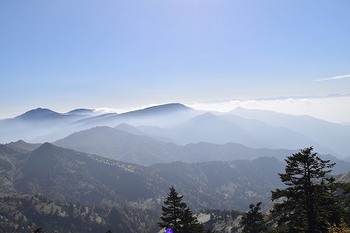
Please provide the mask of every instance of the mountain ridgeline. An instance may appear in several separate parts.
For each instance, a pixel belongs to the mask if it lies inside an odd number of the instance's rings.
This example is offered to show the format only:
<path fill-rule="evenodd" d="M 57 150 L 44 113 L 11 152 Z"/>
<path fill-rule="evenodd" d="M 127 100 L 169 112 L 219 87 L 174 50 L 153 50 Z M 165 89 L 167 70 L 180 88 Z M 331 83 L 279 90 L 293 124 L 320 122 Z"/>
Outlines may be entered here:
<path fill-rule="evenodd" d="M 171 142 L 178 145 L 203 142 L 216 144 L 237 143 L 253 148 L 283 149 L 296 150 L 313 145 L 316 151 L 323 154 L 330 154 L 339 158 L 349 158 L 350 144 L 350 125 L 344 125 L 328 122 L 307 116 L 293 116 L 269 111 L 238 108 L 226 114 L 211 113 L 195 110 L 178 103 L 172 103 L 119 114 L 115 113 L 102 114 L 90 109 L 76 109 L 63 114 L 47 109 L 40 108 L 29 111 L 17 117 L 0 120 L 0 143 L 7 143 L 19 140 L 41 143 L 46 142 L 53 142 L 66 137 L 73 133 L 99 126 L 116 127 L 125 131 L 132 130 L 125 125 L 132 126 L 133 134 L 146 135 L 164 142 Z"/>
<path fill-rule="evenodd" d="M 53 144 L 62 147 L 84 152 L 90 154 L 95 154 L 104 157 L 120 161 L 144 165 L 151 165 L 157 163 L 166 163 L 179 161 L 187 163 L 193 163 L 215 161 L 250 160 L 262 157 L 273 157 L 282 162 L 287 156 L 298 151 L 297 150 L 277 149 L 271 149 L 261 148 L 263 149 L 250 148 L 238 143 L 215 144 L 203 142 L 197 143 L 192 143 L 185 145 L 179 145 L 169 142 L 164 142 L 143 134 L 145 133 L 133 134 L 140 132 L 135 127 L 123 125 L 123 129 L 127 128 L 129 132 L 118 130 L 119 126 L 115 128 L 105 127 L 95 127 L 91 129 L 74 133 L 65 138 L 53 142 Z M 347 173 L 350 169 L 350 163 L 340 160 L 333 156 L 329 155 L 321 155 L 321 157 L 331 160 L 337 164 L 333 170 L 333 174 Z"/>

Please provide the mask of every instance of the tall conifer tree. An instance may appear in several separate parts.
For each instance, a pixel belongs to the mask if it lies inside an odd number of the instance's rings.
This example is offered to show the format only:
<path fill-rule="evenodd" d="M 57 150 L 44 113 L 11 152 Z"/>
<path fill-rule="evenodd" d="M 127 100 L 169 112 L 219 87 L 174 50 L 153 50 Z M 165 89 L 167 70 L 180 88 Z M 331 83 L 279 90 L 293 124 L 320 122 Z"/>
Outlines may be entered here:
<path fill-rule="evenodd" d="M 317 154 L 312 152 L 314 148 L 310 147 L 301 150 L 289 157 L 285 160 L 287 164 L 285 169 L 285 173 L 279 174 L 281 181 L 288 187 L 284 189 L 277 189 L 272 192 L 272 200 L 280 199 L 280 201 L 274 205 L 272 212 L 278 219 L 278 223 L 285 226 L 283 232 L 305 232 L 310 233 L 323 232 L 327 232 L 327 222 L 334 223 L 339 223 L 342 212 L 341 201 L 339 196 L 335 195 L 335 192 L 339 186 L 334 183 L 334 179 L 330 178 L 326 178 L 326 174 L 330 173 L 333 166 L 329 160 L 322 160 Z"/>
<path fill-rule="evenodd" d="M 182 221 L 182 227 L 181 232 L 186 233 L 199 233 L 203 232 L 203 224 L 199 223 L 197 218 L 193 215 L 192 211 L 187 207 L 184 211 L 183 214 L 181 221 Z"/>
<path fill-rule="evenodd" d="M 255 205 L 253 204 L 249 205 L 249 210 L 246 214 L 246 215 L 242 217 L 241 225 L 242 224 L 243 225 L 243 229 L 242 232 L 245 233 L 259 233 L 263 232 L 267 229 L 264 222 L 263 215 L 260 211 L 260 205 L 263 203 L 259 202 Z"/>
<path fill-rule="evenodd" d="M 186 203 L 182 202 L 183 195 L 179 195 L 172 185 L 165 201 L 164 202 L 165 206 L 162 206 L 162 214 L 160 217 L 162 221 L 158 222 L 158 226 L 163 227 L 161 228 L 171 229 L 173 233 L 196 233 L 202 232 L 203 228 L 202 224 L 199 223 L 197 219 L 188 208 Z"/>

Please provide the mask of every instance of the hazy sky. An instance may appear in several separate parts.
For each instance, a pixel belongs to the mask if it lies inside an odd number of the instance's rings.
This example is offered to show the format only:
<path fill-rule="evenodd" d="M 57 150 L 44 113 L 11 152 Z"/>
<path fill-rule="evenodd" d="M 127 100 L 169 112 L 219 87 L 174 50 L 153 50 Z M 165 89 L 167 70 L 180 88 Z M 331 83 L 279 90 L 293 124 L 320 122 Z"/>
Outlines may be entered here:
<path fill-rule="evenodd" d="M 209 101 L 251 101 L 262 98 L 289 97 L 314 95 L 325 96 L 332 94 L 350 94 L 350 1 L 302 1 L 295 0 L 285 1 L 187 0 L 119 1 L 115 0 L 91 1 L 73 1 L 69 0 L 43 1 L 4 0 L 0 2 L 0 118 L 11 117 L 33 108 L 46 107 L 59 112 L 65 112 L 79 107 L 92 108 L 105 107 L 119 109 L 137 108 L 142 106 L 172 102 L 180 102 L 197 106 Z M 338 110 L 348 115 L 336 121 L 350 121 L 350 110 L 344 110 L 344 106 L 350 106 L 349 98 L 334 98 L 335 103 L 328 106 L 343 106 L 331 111 L 336 115 Z M 320 108 L 326 109 L 326 105 L 318 104 Z"/>

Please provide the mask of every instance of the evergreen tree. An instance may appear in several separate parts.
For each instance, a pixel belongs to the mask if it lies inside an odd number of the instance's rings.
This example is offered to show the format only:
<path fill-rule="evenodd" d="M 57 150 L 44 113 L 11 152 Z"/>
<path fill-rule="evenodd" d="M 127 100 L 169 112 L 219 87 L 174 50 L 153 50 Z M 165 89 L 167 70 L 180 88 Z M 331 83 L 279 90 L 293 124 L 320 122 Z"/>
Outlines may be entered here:
<path fill-rule="evenodd" d="M 266 229 L 262 213 L 260 211 L 260 205 L 263 203 L 259 202 L 255 205 L 253 204 L 249 205 L 249 210 L 246 214 L 246 215 L 242 217 L 242 219 L 241 223 L 243 226 L 243 233 L 260 233 L 264 231 Z"/>
<path fill-rule="evenodd" d="M 272 192 L 272 201 L 279 199 L 281 201 L 275 204 L 271 213 L 277 217 L 280 226 L 284 225 L 288 232 L 305 232 L 310 233 L 323 232 L 327 232 L 327 222 L 334 223 L 339 223 L 342 213 L 341 198 L 334 194 L 339 187 L 332 178 L 326 178 L 326 174 L 331 172 L 330 168 L 334 166 L 329 160 L 323 160 L 317 156 L 317 153 L 313 153 L 313 148 L 309 147 L 301 150 L 289 157 L 285 160 L 287 164 L 285 169 L 285 173 L 279 174 L 281 181 L 288 187 L 284 189 L 277 189 Z"/>
<path fill-rule="evenodd" d="M 173 186 L 170 189 L 170 193 L 168 193 L 167 197 L 164 203 L 167 206 L 162 206 L 162 212 L 163 212 L 160 218 L 161 218 L 162 222 L 158 222 L 159 227 L 164 227 L 167 229 L 172 229 L 173 232 L 176 233 L 180 232 L 181 228 L 181 221 L 182 215 L 186 207 L 186 203 L 182 202 L 183 195 L 179 195 Z"/>
<path fill-rule="evenodd" d="M 183 195 L 179 195 L 173 186 L 170 189 L 170 193 L 168 193 L 167 197 L 164 203 L 167 206 L 162 206 L 162 214 L 160 217 L 162 221 L 158 222 L 158 226 L 163 227 L 161 228 L 171 229 L 171 232 L 176 233 L 196 233 L 202 232 L 203 228 L 202 224 L 199 223 L 197 219 L 188 208 L 186 203 L 182 202 Z"/>
<path fill-rule="evenodd" d="M 186 208 L 183 213 L 182 220 L 181 218 L 182 227 L 181 232 L 186 233 L 201 233 L 203 230 L 203 224 L 199 223 L 197 218 L 193 215 L 192 210 L 191 212 L 189 208 Z"/>

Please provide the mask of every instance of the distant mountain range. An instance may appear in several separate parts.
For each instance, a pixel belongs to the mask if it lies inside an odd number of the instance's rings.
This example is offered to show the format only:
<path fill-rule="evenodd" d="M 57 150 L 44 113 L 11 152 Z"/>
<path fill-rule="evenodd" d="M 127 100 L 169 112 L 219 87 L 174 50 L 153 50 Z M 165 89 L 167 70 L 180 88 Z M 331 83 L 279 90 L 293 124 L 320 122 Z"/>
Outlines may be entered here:
<path fill-rule="evenodd" d="M 27 112 L 17 117 L 0 120 L 0 142 L 7 143 L 22 140 L 29 142 L 54 142 L 65 138 L 74 133 L 96 127 L 105 126 L 114 128 L 140 136 L 148 136 L 158 140 L 184 146 L 193 143 L 212 143 L 217 144 L 238 143 L 251 148 L 285 149 L 295 151 L 305 147 L 314 146 L 315 151 L 324 154 L 330 154 L 339 158 L 345 158 L 350 156 L 350 125 L 335 124 L 307 116 L 293 116 L 269 111 L 238 108 L 226 114 L 213 113 L 198 111 L 177 103 L 167 104 L 119 114 L 115 113 L 101 114 L 89 109 L 76 109 L 63 114 L 47 109 L 38 108 Z M 160 156 L 159 162 L 167 160 L 167 155 L 162 153 L 154 156 Z"/>
<path fill-rule="evenodd" d="M 291 129 L 311 139 L 323 147 L 331 149 L 334 153 L 328 152 L 336 156 L 338 155 L 344 158 L 350 156 L 350 151 L 349 153 L 350 145 L 350 125 L 346 125 L 333 123 L 311 117 L 306 115 L 300 116 L 295 116 L 284 114 L 277 113 L 272 111 L 260 110 L 250 110 L 242 108 L 237 108 L 229 113 L 248 119 L 253 119 L 258 120 L 277 127 L 282 127 Z M 319 149 L 315 147 L 319 152 L 328 153 L 322 149 Z"/>

